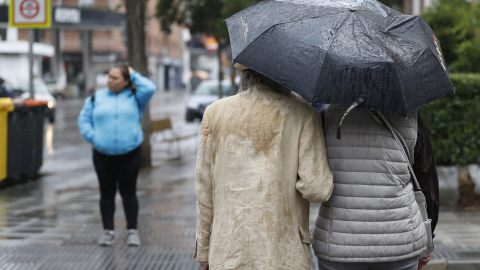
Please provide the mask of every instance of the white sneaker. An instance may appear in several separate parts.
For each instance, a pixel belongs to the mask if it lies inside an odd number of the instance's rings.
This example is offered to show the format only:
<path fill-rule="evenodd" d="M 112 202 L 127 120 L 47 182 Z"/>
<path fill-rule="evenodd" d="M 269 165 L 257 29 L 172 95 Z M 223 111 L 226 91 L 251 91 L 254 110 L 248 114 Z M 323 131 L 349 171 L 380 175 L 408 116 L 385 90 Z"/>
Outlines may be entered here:
<path fill-rule="evenodd" d="M 130 246 L 139 246 L 140 244 L 140 239 L 137 231 L 135 230 L 129 230 L 127 234 L 127 245 Z"/>
<path fill-rule="evenodd" d="M 105 246 L 109 246 L 113 245 L 115 241 L 115 237 L 113 231 L 107 231 L 107 230 L 103 232 L 99 238 L 98 243 L 100 245 Z"/>

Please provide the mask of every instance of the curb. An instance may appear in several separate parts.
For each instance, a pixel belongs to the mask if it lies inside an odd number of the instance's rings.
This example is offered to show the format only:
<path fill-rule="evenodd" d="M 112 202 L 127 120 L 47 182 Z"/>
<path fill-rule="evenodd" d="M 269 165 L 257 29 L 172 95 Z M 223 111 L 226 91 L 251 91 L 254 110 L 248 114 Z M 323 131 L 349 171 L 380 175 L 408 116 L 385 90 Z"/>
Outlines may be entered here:
<path fill-rule="evenodd" d="M 446 269 L 453 270 L 480 270 L 480 259 L 474 259 L 470 260 L 449 260 L 448 263 L 448 268 Z"/>
<path fill-rule="evenodd" d="M 453 260 L 441 259 L 437 259 L 435 260 L 431 260 L 428 265 L 421 269 L 424 270 L 480 270 L 480 259 L 466 260 Z"/>
<path fill-rule="evenodd" d="M 431 260 L 422 270 L 447 270 L 448 268 L 448 261 L 445 259 L 433 259 L 435 260 Z"/>

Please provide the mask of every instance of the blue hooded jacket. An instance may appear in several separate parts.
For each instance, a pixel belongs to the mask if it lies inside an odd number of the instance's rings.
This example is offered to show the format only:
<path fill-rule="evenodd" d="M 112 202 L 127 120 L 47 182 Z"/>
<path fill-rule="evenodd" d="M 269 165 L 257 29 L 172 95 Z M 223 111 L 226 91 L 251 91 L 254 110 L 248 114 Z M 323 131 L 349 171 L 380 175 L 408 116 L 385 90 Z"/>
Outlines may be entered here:
<path fill-rule="evenodd" d="M 140 146 L 143 140 L 143 133 L 141 127 L 140 120 L 146 108 L 147 104 L 155 92 L 157 87 L 151 80 L 140 75 L 137 71 L 131 73 L 131 82 L 136 85 L 136 99 L 131 90 L 127 89 L 117 95 L 108 89 L 96 90 L 94 102 L 92 102 L 91 97 L 86 98 L 83 109 L 82 109 L 78 118 L 78 123 L 80 132 L 86 141 L 93 144 L 94 149 L 101 153 L 111 155 L 119 155 L 127 153 L 135 149 Z"/>

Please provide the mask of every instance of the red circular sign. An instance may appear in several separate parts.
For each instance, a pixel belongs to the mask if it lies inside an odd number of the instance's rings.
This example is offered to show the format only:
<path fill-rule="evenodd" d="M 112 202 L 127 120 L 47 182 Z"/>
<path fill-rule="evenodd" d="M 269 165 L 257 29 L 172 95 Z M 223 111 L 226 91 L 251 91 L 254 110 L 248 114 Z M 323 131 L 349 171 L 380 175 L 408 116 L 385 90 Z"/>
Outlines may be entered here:
<path fill-rule="evenodd" d="M 28 19 L 31 19 L 38 15 L 40 9 L 39 4 L 37 1 L 38 0 L 23 0 L 20 5 L 20 12 L 22 16 Z"/>

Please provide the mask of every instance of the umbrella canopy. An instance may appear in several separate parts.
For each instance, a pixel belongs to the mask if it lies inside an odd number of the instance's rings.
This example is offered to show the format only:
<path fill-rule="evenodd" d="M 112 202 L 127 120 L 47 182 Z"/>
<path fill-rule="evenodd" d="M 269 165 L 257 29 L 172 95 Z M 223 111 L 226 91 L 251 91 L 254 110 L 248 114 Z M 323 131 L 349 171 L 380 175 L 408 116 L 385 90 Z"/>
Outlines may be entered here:
<path fill-rule="evenodd" d="M 448 74 L 439 42 L 430 27 L 421 17 L 402 14 L 374 0 L 266 0 L 241 11 L 226 20 L 230 36 L 233 60 L 276 81 L 301 95 L 311 102 L 348 106 L 357 100 L 364 100 L 359 106 L 373 110 L 396 113 L 406 116 L 423 105 L 454 92 Z"/>

